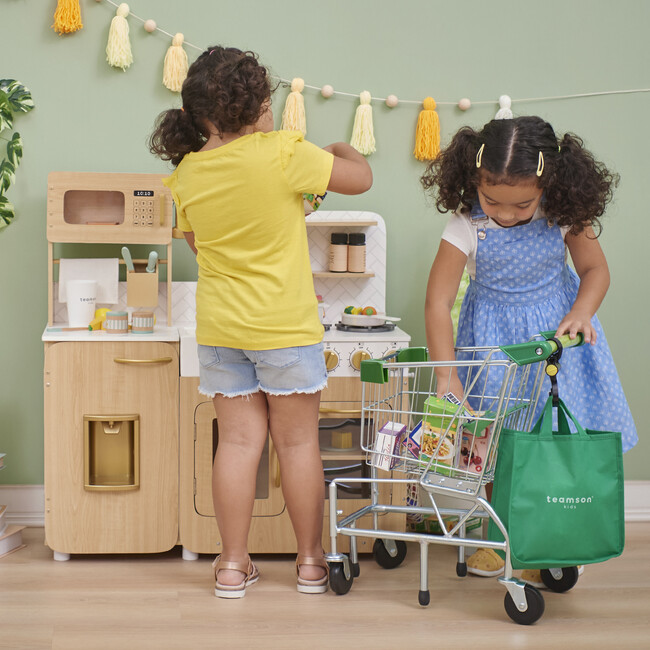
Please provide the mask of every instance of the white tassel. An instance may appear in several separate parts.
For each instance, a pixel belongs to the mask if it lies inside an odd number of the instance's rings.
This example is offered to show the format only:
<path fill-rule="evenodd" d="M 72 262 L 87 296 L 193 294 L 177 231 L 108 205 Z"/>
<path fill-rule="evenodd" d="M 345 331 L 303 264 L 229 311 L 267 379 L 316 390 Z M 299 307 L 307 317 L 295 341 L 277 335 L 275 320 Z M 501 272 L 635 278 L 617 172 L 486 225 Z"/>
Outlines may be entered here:
<path fill-rule="evenodd" d="M 283 130 L 292 130 L 301 131 L 306 136 L 306 120 L 304 103 L 304 99 L 301 93 L 304 88 L 304 80 L 300 78 L 294 78 L 291 83 L 291 91 L 287 97 L 284 110 L 283 109 L 281 128 Z"/>
<path fill-rule="evenodd" d="M 371 100 L 371 94 L 367 91 L 363 91 L 360 95 L 360 104 L 356 110 L 351 140 L 350 142 L 351 146 L 364 156 L 370 155 L 376 151 L 373 124 Z"/>
<path fill-rule="evenodd" d="M 129 26 L 126 18 L 130 12 L 128 4 L 122 2 L 119 6 L 116 12 L 116 16 L 112 19 L 109 31 L 108 42 L 106 50 L 107 60 L 110 66 L 121 68 L 123 71 L 132 64 L 133 60 L 129 38 Z"/>
<path fill-rule="evenodd" d="M 511 108 L 511 98 L 507 95 L 502 95 L 499 99 L 500 108 L 497 112 L 494 119 L 513 119 L 513 114 Z"/>
<path fill-rule="evenodd" d="M 173 38 L 172 45 L 169 47 L 165 56 L 163 70 L 163 84 L 170 90 L 174 92 L 180 92 L 188 71 L 188 57 L 182 46 L 184 41 L 184 35 L 178 32 Z"/>

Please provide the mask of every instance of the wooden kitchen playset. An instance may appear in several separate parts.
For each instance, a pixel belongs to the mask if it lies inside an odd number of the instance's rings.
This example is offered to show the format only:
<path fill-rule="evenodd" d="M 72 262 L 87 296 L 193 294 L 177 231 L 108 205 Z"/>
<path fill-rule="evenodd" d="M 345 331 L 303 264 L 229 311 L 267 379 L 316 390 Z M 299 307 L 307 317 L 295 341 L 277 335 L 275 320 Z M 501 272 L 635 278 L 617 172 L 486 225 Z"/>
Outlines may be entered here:
<path fill-rule="evenodd" d="M 171 282 L 173 203 L 158 174 L 51 173 L 48 179 L 48 325 L 44 332 L 45 540 L 57 560 L 68 560 L 71 554 L 104 553 L 157 553 L 182 544 L 184 559 L 220 552 L 220 539 L 212 504 L 211 489 L 212 461 L 218 440 L 218 425 L 211 400 L 198 393 L 198 363 L 194 333 L 194 282 Z M 370 212 L 318 212 L 307 217 L 310 252 L 316 292 L 329 304 L 322 321 L 329 325 L 324 340 L 329 382 L 321 401 L 321 450 L 327 481 L 344 476 L 368 476 L 366 457 L 359 444 L 361 401 L 360 363 L 364 358 L 379 357 L 409 344 L 410 337 L 393 324 L 382 330 L 337 329 L 336 321 L 347 304 L 373 304 L 381 314 L 385 304 L 386 233 L 382 217 Z M 117 303 L 106 306 L 118 311 L 147 306 L 157 315 L 153 333 L 67 330 L 66 306 L 60 303 L 55 268 L 69 245 L 106 243 L 166 246 L 167 278 L 162 282 L 155 272 L 156 296 L 140 305 L 142 286 L 129 280 L 132 273 L 127 270 L 125 282 L 117 282 Z M 283 499 L 277 457 L 269 438 L 258 472 L 255 506 L 248 547 L 251 553 L 295 553 L 295 540 Z M 368 268 L 364 273 L 331 273 L 327 268 L 330 233 L 341 230 L 366 233 Z M 344 514 L 357 510 L 370 501 L 368 494 L 343 487 L 339 503 Z M 404 530 L 406 522 L 403 514 L 385 514 L 382 529 Z M 381 503 L 402 503 L 406 495 L 386 485 Z M 328 507 L 326 503 L 323 546 L 329 548 Z M 372 540 L 358 540 L 359 552 L 372 551 Z M 144 275 L 145 260 L 134 260 L 135 275 Z"/>

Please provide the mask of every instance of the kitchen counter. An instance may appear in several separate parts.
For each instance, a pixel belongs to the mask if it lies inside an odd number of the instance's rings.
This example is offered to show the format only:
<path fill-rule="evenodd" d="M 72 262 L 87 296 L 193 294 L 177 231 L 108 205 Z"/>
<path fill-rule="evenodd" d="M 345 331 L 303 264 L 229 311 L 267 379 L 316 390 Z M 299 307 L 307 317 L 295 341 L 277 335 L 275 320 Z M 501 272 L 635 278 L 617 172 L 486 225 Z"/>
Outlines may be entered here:
<path fill-rule="evenodd" d="M 66 324 L 58 325 L 56 324 L 51 327 L 46 327 L 43 333 L 41 341 L 46 342 L 98 342 L 121 341 L 148 341 L 179 342 L 179 326 L 155 325 L 153 333 L 149 334 L 128 333 L 124 334 L 111 334 L 104 330 L 91 331 L 87 330 L 61 331 L 55 331 L 59 328 L 65 328 Z"/>

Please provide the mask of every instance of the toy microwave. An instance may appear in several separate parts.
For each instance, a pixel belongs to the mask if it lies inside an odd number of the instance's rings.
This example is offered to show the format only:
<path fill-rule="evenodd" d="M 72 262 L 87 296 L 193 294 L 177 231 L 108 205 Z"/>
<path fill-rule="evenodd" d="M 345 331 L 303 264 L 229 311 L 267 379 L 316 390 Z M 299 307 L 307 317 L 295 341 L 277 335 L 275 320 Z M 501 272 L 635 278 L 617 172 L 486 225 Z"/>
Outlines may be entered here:
<path fill-rule="evenodd" d="M 48 177 L 47 210 L 47 241 L 52 242 L 79 242 L 167 244 L 172 240 L 173 203 L 171 194 L 162 182 L 162 174 L 69 172 L 51 172 Z"/>

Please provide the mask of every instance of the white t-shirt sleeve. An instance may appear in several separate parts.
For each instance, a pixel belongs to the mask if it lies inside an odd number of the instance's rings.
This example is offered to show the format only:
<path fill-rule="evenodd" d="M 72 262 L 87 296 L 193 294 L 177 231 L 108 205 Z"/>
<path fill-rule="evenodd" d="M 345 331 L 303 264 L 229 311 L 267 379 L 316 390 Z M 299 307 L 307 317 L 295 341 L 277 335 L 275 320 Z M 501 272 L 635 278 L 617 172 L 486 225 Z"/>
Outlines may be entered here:
<path fill-rule="evenodd" d="M 475 251 L 476 245 L 476 233 L 468 218 L 455 213 L 450 217 L 442 235 L 442 239 L 448 242 L 457 248 L 462 252 L 469 257 Z"/>

